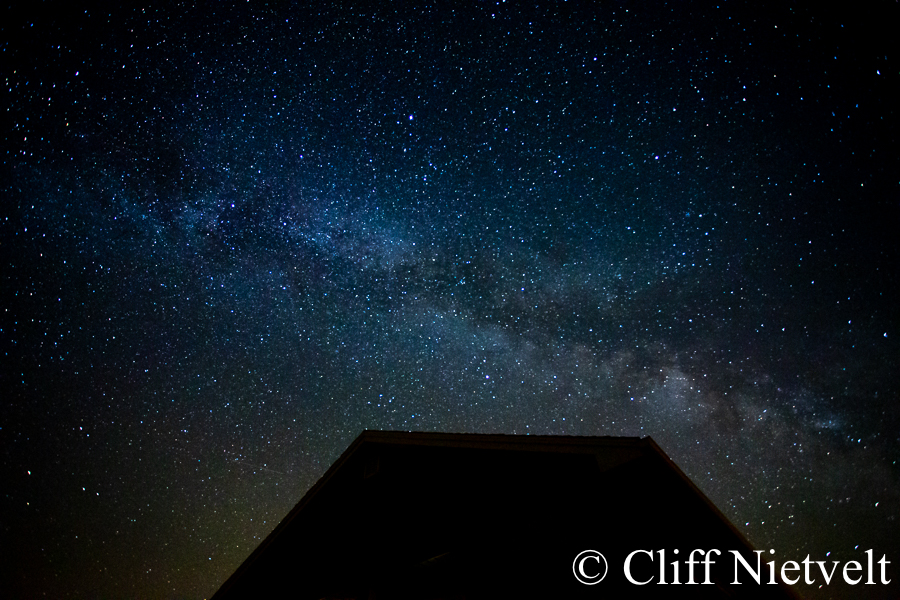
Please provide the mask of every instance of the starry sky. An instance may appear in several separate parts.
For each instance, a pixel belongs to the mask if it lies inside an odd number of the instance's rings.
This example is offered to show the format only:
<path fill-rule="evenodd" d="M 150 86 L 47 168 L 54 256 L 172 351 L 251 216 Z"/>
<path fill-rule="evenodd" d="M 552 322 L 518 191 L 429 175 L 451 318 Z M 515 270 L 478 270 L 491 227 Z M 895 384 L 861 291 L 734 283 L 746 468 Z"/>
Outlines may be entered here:
<path fill-rule="evenodd" d="M 848 560 L 871 548 L 893 560 L 894 583 L 900 582 L 900 451 L 898 277 L 900 68 L 896 48 L 897 3 L 863 1 L 830 13 L 820 3 L 752 2 L 247 2 L 109 4 L 28 2 L 1 9 L 2 157 L 0 216 L 0 466 L 2 470 L 2 588 L 13 598 L 203 598 L 213 593 L 363 429 L 534 434 L 651 436 L 755 545 L 785 559 Z M 847 595 L 847 590 L 800 585 L 796 590 L 811 599 Z M 868 586 L 854 597 L 886 597 L 888 588 Z"/>

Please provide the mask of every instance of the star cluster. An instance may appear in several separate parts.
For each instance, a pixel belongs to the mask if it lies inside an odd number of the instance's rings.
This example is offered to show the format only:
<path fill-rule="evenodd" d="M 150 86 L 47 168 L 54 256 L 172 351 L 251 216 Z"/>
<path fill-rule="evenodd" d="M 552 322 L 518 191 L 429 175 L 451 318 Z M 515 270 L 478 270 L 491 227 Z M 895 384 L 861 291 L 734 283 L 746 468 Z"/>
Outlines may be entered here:
<path fill-rule="evenodd" d="M 3 587 L 15 597 L 209 597 L 363 429 L 539 434 L 651 436 L 754 544 L 787 559 L 853 559 L 870 547 L 900 563 L 898 360 L 898 63 L 892 39 L 897 5 L 867 3 L 837 15 L 818 5 L 742 2 L 670 4 L 570 2 L 272 3 L 154 3 L 136 7 L 24 6 L 4 9 L 0 62 L 3 79 L 2 327 Z M 800 586 L 799 593 L 818 599 L 845 592 Z M 883 588 L 852 590 L 854 597 L 882 597 Z"/>

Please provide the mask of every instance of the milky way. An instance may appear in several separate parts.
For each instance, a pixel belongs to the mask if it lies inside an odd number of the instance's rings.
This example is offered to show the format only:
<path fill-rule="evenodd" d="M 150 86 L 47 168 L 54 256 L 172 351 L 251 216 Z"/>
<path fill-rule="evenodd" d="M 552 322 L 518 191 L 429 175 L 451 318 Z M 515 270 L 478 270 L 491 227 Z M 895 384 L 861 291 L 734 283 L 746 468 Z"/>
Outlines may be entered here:
<path fill-rule="evenodd" d="M 535 434 L 651 436 L 755 545 L 792 560 L 858 559 L 870 547 L 900 564 L 900 424 L 898 367 L 898 64 L 893 39 L 897 4 L 836 15 L 817 5 L 584 3 L 260 3 L 157 4 L 134 8 L 23 7 L 3 10 L 0 70 L 3 74 L 2 330 L 3 586 L 14 597 L 209 597 L 363 429 Z M 890 588 L 796 587 L 809 598 L 896 596 L 900 570 Z"/>

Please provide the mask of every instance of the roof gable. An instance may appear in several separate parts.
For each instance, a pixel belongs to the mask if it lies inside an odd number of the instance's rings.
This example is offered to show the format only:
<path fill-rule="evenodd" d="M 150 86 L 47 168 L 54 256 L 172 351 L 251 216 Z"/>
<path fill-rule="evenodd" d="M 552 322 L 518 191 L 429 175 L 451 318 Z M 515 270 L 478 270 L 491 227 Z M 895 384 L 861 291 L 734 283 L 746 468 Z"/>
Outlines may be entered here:
<path fill-rule="evenodd" d="M 570 563 L 581 549 L 602 547 L 610 563 L 622 565 L 628 549 L 733 548 L 749 554 L 750 544 L 650 438 L 489 435 L 367 431 L 362 433 L 214 596 L 218 599 L 280 594 L 287 586 L 292 597 L 367 597 L 376 589 L 394 596 L 420 597 L 423 589 L 433 596 L 524 595 L 558 592 L 563 584 L 570 594 L 580 595 L 590 589 L 575 582 Z M 608 592 L 622 578 L 620 573 L 604 586 Z"/>

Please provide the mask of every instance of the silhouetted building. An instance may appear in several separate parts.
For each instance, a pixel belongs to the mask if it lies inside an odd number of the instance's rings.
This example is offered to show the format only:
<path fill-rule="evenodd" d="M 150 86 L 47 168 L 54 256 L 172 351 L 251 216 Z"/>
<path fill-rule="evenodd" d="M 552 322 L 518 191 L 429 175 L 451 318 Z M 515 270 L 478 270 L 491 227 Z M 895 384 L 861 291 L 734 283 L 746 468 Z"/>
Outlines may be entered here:
<path fill-rule="evenodd" d="M 362 433 L 214 596 L 214 600 L 287 597 L 300 599 L 345 598 L 583 598 L 657 597 L 682 593 L 694 598 L 790 598 L 795 596 L 785 585 L 759 585 L 740 567 L 740 585 L 734 585 L 736 559 L 728 550 L 737 550 L 755 570 L 758 561 L 747 541 L 650 438 L 582 437 L 414 433 L 368 431 Z M 572 564 L 578 554 L 589 549 L 603 553 L 608 568 L 605 578 L 593 586 L 577 581 Z M 689 581 L 688 557 L 693 549 L 721 551 L 711 560 L 707 585 L 701 554 L 694 555 L 693 578 L 698 585 L 672 589 L 677 561 L 681 585 Z M 600 559 L 589 557 L 582 567 L 587 577 L 596 577 L 602 568 Z M 625 579 L 624 564 L 634 550 L 645 551 L 632 555 L 630 577 L 647 585 L 636 585 Z M 762 558 L 762 583 L 768 582 L 767 551 Z"/>

